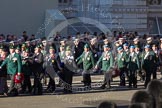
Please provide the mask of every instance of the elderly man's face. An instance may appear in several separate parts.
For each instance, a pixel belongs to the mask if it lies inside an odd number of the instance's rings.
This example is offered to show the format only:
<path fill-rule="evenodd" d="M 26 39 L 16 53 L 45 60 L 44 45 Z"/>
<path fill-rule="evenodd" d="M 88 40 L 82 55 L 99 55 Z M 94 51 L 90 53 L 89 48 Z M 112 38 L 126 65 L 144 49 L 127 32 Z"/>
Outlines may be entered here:
<path fill-rule="evenodd" d="M 151 43 L 152 41 L 153 40 L 148 40 L 147 43 Z"/>
<path fill-rule="evenodd" d="M 135 51 L 138 52 L 139 50 L 138 46 L 137 48 L 136 46 Z"/>
<path fill-rule="evenodd" d="M 40 48 L 35 48 L 35 53 L 39 53 L 40 52 Z"/>
<path fill-rule="evenodd" d="M 136 50 L 134 48 L 130 48 L 130 52 L 134 52 Z"/>
<path fill-rule="evenodd" d="M 71 51 L 66 51 L 65 55 L 66 53 L 66 56 L 69 56 L 71 53 Z"/>
<path fill-rule="evenodd" d="M 104 47 L 104 51 L 108 51 L 109 48 L 108 47 Z"/>
<path fill-rule="evenodd" d="M 55 50 L 53 49 L 49 49 L 49 53 L 51 54 L 55 53 Z"/>
<path fill-rule="evenodd" d="M 63 46 L 65 46 L 66 42 L 64 41 L 63 40 L 60 44 Z"/>
<path fill-rule="evenodd" d="M 75 43 L 73 44 L 78 45 L 79 44 L 79 40 L 77 40 L 73 42 Z"/>
<path fill-rule="evenodd" d="M 0 49 L 0 54 L 2 51 L 2 49 Z"/>
<path fill-rule="evenodd" d="M 44 47 L 45 46 L 47 45 L 47 41 L 43 41 L 42 43 Z"/>
<path fill-rule="evenodd" d="M 19 54 L 21 52 L 19 51 L 21 50 L 17 49 L 14 51 Z"/>
<path fill-rule="evenodd" d="M 64 51 L 64 47 L 60 47 L 60 51 Z"/>
<path fill-rule="evenodd" d="M 26 52 L 24 54 L 25 57 L 29 56 L 29 54 L 30 53 Z"/>
<path fill-rule="evenodd" d="M 128 46 L 124 46 L 126 45 L 123 46 L 124 50 L 128 49 Z"/>
<path fill-rule="evenodd" d="M 149 50 L 149 48 L 145 48 L 145 52 L 148 52 Z"/>
<path fill-rule="evenodd" d="M 28 41 L 27 46 L 30 46 L 30 42 L 29 43 Z"/>
<path fill-rule="evenodd" d="M 160 47 L 162 50 L 162 44 L 161 42 Z"/>
<path fill-rule="evenodd" d="M 10 53 L 14 53 L 15 51 L 15 49 L 9 49 Z"/>
<path fill-rule="evenodd" d="M 123 40 L 120 40 L 119 43 L 121 46 L 123 44 Z"/>
<path fill-rule="evenodd" d="M 138 44 L 138 41 L 134 41 L 134 44 Z"/>
<path fill-rule="evenodd" d="M 109 43 L 108 41 L 104 41 L 104 43 L 105 45 Z"/>
<path fill-rule="evenodd" d="M 157 50 L 157 47 L 156 46 L 152 46 L 153 51 L 154 50 Z"/>
<path fill-rule="evenodd" d="M 89 51 L 89 48 L 84 48 L 84 51 L 87 52 Z"/>
<path fill-rule="evenodd" d="M 122 53 L 124 51 L 122 50 L 118 50 L 118 53 Z"/>

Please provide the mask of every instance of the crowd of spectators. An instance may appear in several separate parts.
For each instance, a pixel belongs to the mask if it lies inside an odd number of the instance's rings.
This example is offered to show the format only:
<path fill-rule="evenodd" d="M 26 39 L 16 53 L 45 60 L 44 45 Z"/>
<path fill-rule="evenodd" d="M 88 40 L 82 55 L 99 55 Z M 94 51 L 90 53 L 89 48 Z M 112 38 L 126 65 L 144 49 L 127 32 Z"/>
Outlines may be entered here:
<path fill-rule="evenodd" d="M 128 108 L 162 108 L 162 83 L 161 81 L 156 79 L 157 80 L 152 80 L 148 85 L 146 90 L 140 90 L 134 93 L 131 99 L 130 106 L 129 104 Z M 109 101 L 104 101 L 100 103 L 97 108 L 117 108 L 117 104 L 113 102 Z"/>

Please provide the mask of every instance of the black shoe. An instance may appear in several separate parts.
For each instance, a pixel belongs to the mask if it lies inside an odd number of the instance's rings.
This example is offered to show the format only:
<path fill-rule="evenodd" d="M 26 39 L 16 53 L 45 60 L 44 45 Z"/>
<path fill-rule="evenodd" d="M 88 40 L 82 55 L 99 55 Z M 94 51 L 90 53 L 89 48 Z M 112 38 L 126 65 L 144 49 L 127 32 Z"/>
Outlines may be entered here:
<path fill-rule="evenodd" d="M 128 88 L 132 88 L 132 85 L 129 85 Z"/>
<path fill-rule="evenodd" d="M 66 91 L 62 92 L 65 94 L 69 94 L 73 92 Z"/>
<path fill-rule="evenodd" d="M 87 91 L 87 90 L 91 90 L 91 86 L 84 86 L 84 90 Z"/>
<path fill-rule="evenodd" d="M 112 87 L 110 86 L 106 86 L 106 89 L 110 89 Z"/>
<path fill-rule="evenodd" d="M 105 86 L 101 86 L 100 89 L 105 89 Z"/>
<path fill-rule="evenodd" d="M 126 85 L 121 83 L 121 84 L 119 85 L 124 87 Z"/>
<path fill-rule="evenodd" d="M 3 93 L 4 96 L 8 96 L 8 94 L 7 93 Z"/>
<path fill-rule="evenodd" d="M 57 87 L 61 87 L 61 85 L 59 84 L 57 85 L 55 86 Z"/>
<path fill-rule="evenodd" d="M 133 88 L 137 88 L 137 85 L 134 85 Z"/>
<path fill-rule="evenodd" d="M 54 92 L 53 90 L 52 95 L 56 95 L 57 94 L 55 90 Z"/>
<path fill-rule="evenodd" d="M 41 92 L 36 95 L 43 95 L 43 93 Z"/>
<path fill-rule="evenodd" d="M 51 93 L 56 90 L 52 87 L 50 87 L 45 90 L 47 93 Z"/>

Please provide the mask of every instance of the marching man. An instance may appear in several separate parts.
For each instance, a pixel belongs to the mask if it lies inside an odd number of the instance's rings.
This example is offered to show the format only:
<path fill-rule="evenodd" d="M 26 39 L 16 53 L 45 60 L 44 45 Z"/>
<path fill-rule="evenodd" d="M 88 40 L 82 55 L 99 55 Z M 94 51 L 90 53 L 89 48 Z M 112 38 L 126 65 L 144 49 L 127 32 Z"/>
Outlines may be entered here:
<path fill-rule="evenodd" d="M 120 72 L 120 86 L 125 86 L 125 76 L 126 68 L 127 58 L 127 54 L 124 52 L 122 47 L 120 47 L 122 46 L 118 47 L 117 51 L 118 49 L 117 60 L 117 65 Z"/>
<path fill-rule="evenodd" d="M 137 70 L 139 69 L 140 65 L 138 56 L 136 52 L 135 51 L 135 46 L 130 46 L 130 51 L 128 59 L 128 62 L 127 66 L 129 71 L 128 70 L 129 80 L 129 87 L 132 87 L 132 83 L 134 88 L 137 88 Z"/>
<path fill-rule="evenodd" d="M 143 48 L 145 48 L 145 51 L 142 58 L 142 68 L 145 72 L 146 76 L 145 85 L 146 88 L 148 84 L 151 80 L 151 73 L 152 73 L 154 69 L 155 64 L 154 60 L 155 62 L 155 55 L 153 51 L 151 51 L 151 46 L 149 45 L 147 45 Z"/>
<path fill-rule="evenodd" d="M 113 64 L 113 56 L 111 52 L 110 51 L 110 46 L 106 45 L 104 45 L 104 52 L 103 52 L 101 57 L 99 59 L 95 67 L 97 69 L 101 61 L 102 63 L 102 68 L 101 69 L 104 73 L 104 82 L 102 86 L 100 87 L 103 89 L 105 89 L 106 84 L 108 86 L 106 88 L 110 89 L 108 88 L 110 88 L 110 84 L 111 76 L 112 76 L 110 71 L 109 70 L 111 66 L 112 68 Z"/>
<path fill-rule="evenodd" d="M 83 82 L 85 87 L 87 87 L 91 88 L 91 82 L 90 71 L 93 71 L 90 69 L 93 69 L 94 65 L 94 60 L 92 52 L 89 50 L 89 45 L 87 44 L 85 44 L 84 49 L 84 51 L 81 56 L 76 59 L 76 60 L 78 63 L 76 64 L 80 65 L 79 64 L 83 63 L 83 74 L 82 72 L 83 76 Z"/>
<path fill-rule="evenodd" d="M 12 91 L 16 89 L 15 86 L 16 86 L 14 81 L 14 77 L 16 74 L 20 75 L 21 73 L 22 66 L 21 57 L 19 54 L 15 53 L 15 47 L 14 46 L 10 46 L 9 50 L 10 54 L 8 56 L 3 62 L 0 67 L 0 70 L 6 63 L 7 65 L 7 72 L 9 75 L 11 79 L 11 81 L 10 86 L 8 91 L 8 95 L 10 95 Z M 17 89 L 14 95 L 18 95 L 18 92 Z"/>

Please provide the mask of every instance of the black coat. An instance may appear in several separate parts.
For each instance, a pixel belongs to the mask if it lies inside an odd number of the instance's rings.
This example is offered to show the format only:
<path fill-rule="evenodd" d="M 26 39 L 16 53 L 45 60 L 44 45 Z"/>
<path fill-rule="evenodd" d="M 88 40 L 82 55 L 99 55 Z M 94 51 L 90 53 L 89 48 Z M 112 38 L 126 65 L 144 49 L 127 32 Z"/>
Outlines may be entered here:
<path fill-rule="evenodd" d="M 33 56 L 33 60 L 32 69 L 34 73 L 42 73 L 43 71 L 43 54 L 41 53 L 37 54 L 39 55 L 34 54 Z"/>
<path fill-rule="evenodd" d="M 83 42 L 79 42 L 78 46 L 75 45 L 74 48 L 74 58 L 76 59 L 77 58 L 83 53 L 84 49 L 84 43 Z"/>
<path fill-rule="evenodd" d="M 7 70 L 6 65 L 1 68 L 3 69 L 0 69 L 0 77 L 6 77 L 7 75 Z M 0 60 L 0 66 L 2 64 L 3 60 Z"/>
<path fill-rule="evenodd" d="M 54 68 L 50 71 L 47 71 L 47 73 L 48 73 L 55 71 L 56 72 L 60 70 L 59 66 L 60 68 L 59 64 L 60 66 L 60 62 L 59 57 L 51 58 L 50 59 L 49 55 L 48 53 L 44 59 L 43 68 L 46 70 L 50 70 L 47 68 Z M 53 70 L 54 71 L 52 71 L 52 70 Z"/>

